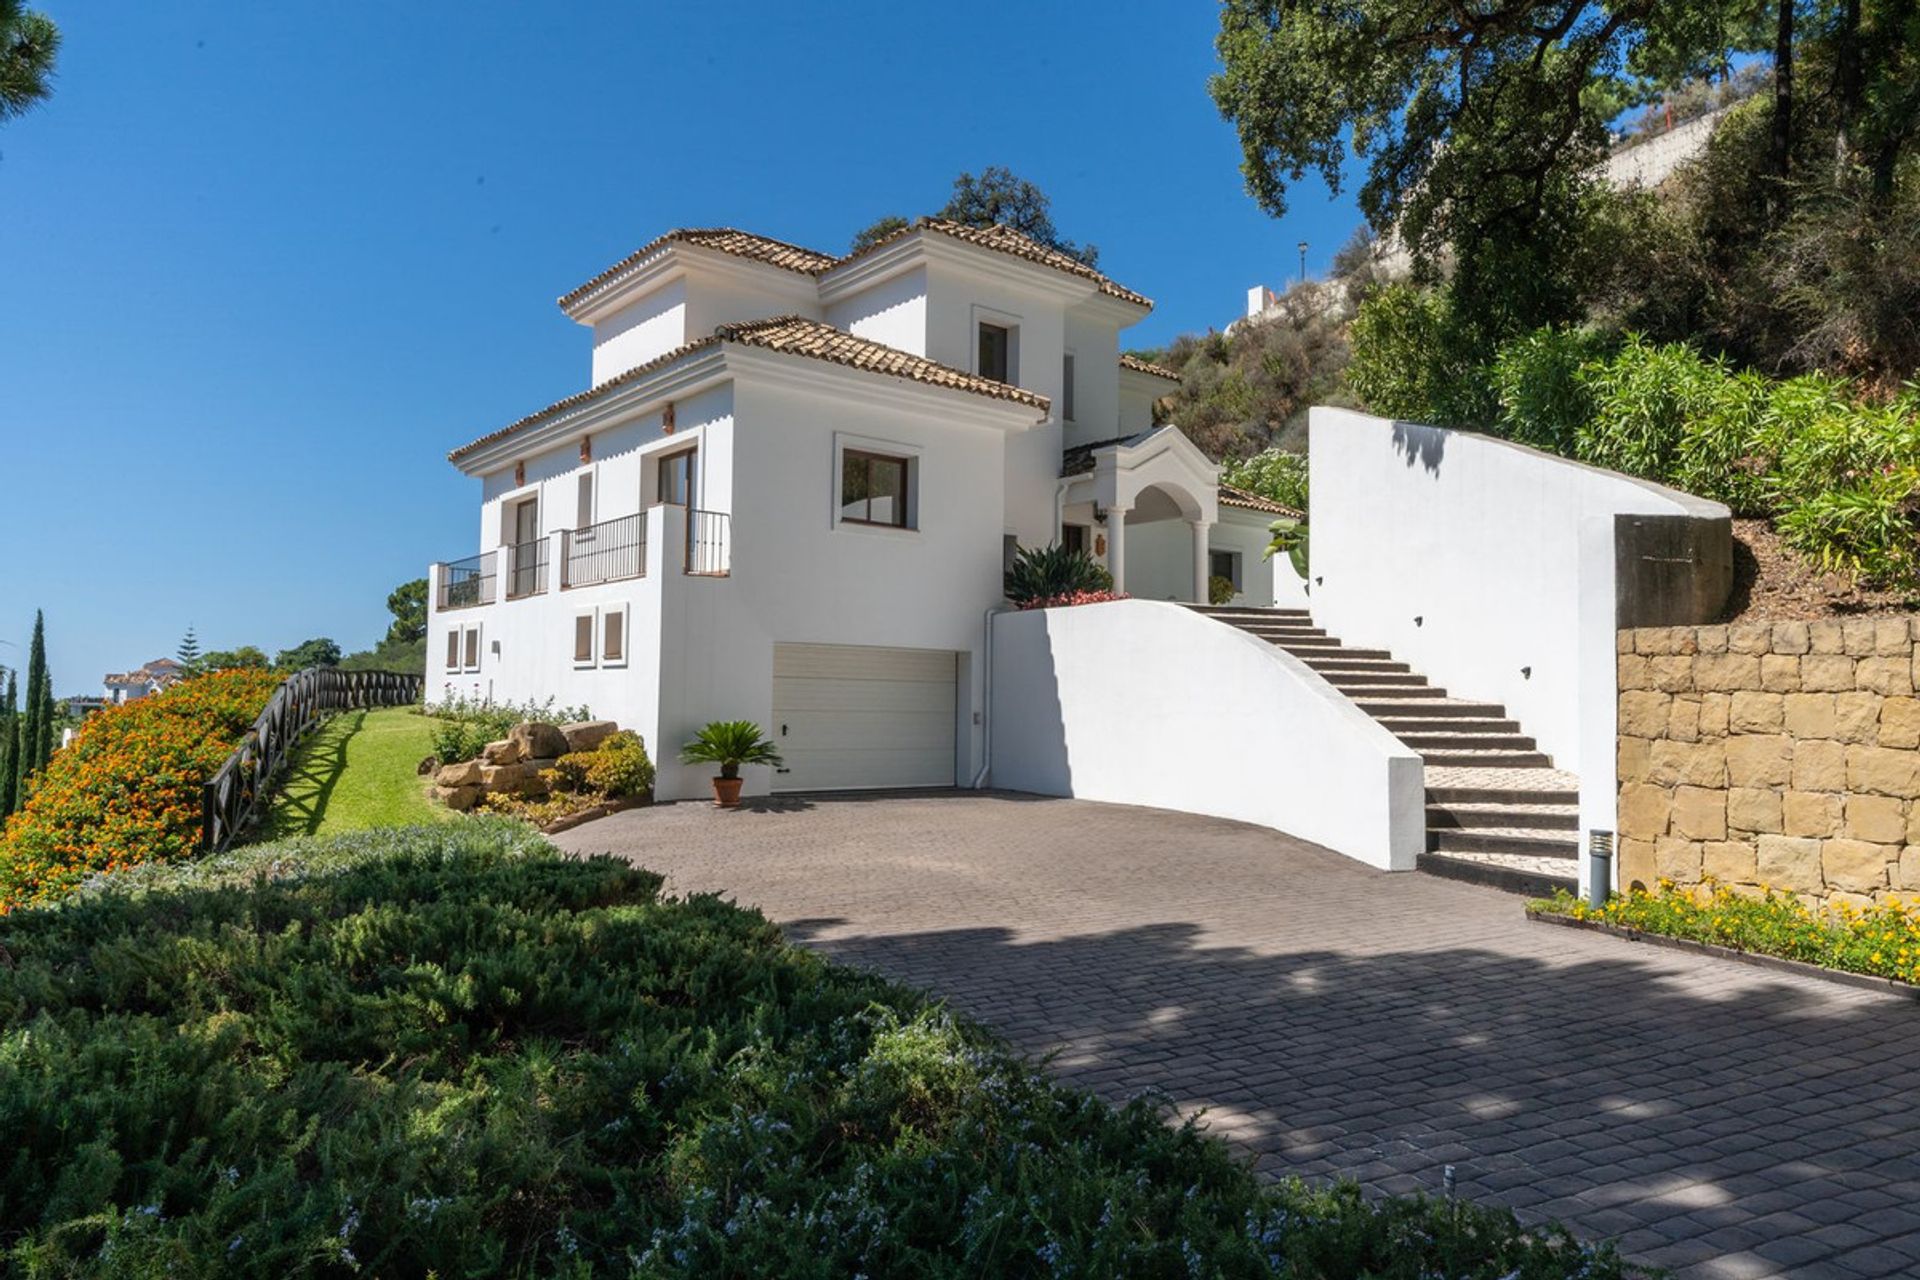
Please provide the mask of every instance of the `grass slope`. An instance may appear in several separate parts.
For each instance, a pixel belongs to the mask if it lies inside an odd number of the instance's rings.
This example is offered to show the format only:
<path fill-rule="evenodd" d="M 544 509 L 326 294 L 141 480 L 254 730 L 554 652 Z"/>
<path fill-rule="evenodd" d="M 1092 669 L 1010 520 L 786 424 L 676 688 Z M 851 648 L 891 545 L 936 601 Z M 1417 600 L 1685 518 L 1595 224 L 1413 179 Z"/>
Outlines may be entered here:
<path fill-rule="evenodd" d="M 343 712 L 336 715 L 299 746 L 286 783 L 262 826 L 267 838 L 337 834 L 376 827 L 413 825 L 444 820 L 449 814 L 429 801 L 424 780 L 416 772 L 419 761 L 433 751 L 432 736 L 436 721 L 404 707 Z"/>

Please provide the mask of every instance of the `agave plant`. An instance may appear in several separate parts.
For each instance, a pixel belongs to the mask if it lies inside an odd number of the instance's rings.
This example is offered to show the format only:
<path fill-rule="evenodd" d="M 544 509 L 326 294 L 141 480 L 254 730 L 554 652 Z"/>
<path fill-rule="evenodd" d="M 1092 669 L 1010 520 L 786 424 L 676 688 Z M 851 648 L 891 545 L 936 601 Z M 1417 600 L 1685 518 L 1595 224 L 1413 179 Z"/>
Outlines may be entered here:
<path fill-rule="evenodd" d="M 748 720 L 710 722 L 699 731 L 695 738 L 684 746 L 680 757 L 682 763 L 711 763 L 719 766 L 720 778 L 737 779 L 741 765 L 761 765 L 782 766 L 784 762 L 773 742 L 766 738 L 760 726 Z"/>
<path fill-rule="evenodd" d="M 1080 594 L 1111 591 L 1114 582 L 1108 570 L 1083 552 L 1054 544 L 1041 548 L 1019 548 L 1005 574 L 1004 589 L 1007 598 L 1017 605 L 1026 605 L 1035 600 L 1076 596 Z"/>

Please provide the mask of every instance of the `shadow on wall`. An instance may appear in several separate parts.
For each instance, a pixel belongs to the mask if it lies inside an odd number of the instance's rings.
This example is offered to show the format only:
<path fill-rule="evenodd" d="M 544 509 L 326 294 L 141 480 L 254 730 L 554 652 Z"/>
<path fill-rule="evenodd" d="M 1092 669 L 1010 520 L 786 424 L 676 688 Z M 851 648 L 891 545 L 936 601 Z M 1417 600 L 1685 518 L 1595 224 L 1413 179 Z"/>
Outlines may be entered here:
<path fill-rule="evenodd" d="M 1404 456 L 1407 466 L 1419 465 L 1431 475 L 1437 475 L 1446 451 L 1448 434 L 1445 429 L 1396 420 L 1392 424 L 1392 442 L 1395 449 Z"/>
<path fill-rule="evenodd" d="M 1390 920 L 1352 949 L 1266 954 L 1220 942 L 1220 922 L 1178 921 L 1042 940 L 1004 928 L 953 929 L 888 936 L 843 936 L 841 920 L 809 919 L 785 925 L 789 938 L 943 996 L 1035 1055 L 1056 1053 L 1053 1070 L 1118 1102 L 1157 1086 L 1187 1111 L 1206 1107 L 1210 1129 L 1256 1154 L 1263 1173 L 1350 1177 L 1386 1194 L 1440 1190 L 1443 1165 L 1456 1165 L 1462 1194 L 1511 1206 L 1526 1219 L 1559 1218 L 1587 1237 L 1624 1235 L 1623 1248 L 1668 1265 L 1730 1255 L 1814 1230 L 1794 1209 L 1852 1205 L 1845 1216 L 1920 1198 L 1920 1115 L 1901 1094 L 1920 1056 L 1920 1019 L 1908 1001 L 1843 993 L 1689 960 L 1640 960 L 1631 945 L 1571 949 L 1560 963 L 1476 947 L 1368 952 L 1394 935 Z M 1738 1225 L 1746 1238 L 1702 1250 L 1703 1233 Z M 1872 1245 L 1872 1232 L 1854 1231 L 1844 1247 Z M 1668 1238 L 1696 1253 L 1658 1256 Z M 1426 926 L 1443 943 L 1463 931 Z"/>

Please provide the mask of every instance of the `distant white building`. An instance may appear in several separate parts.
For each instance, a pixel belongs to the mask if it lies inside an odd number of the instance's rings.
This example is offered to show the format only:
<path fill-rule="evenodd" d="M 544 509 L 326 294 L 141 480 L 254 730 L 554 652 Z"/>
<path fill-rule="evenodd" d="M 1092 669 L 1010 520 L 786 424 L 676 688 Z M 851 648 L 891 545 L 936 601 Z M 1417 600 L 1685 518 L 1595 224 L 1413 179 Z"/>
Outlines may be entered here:
<path fill-rule="evenodd" d="M 181 679 L 184 673 L 183 665 L 171 658 L 162 658 L 151 661 L 135 671 L 107 675 L 104 679 L 104 702 L 110 705 L 120 705 L 156 693 Z"/>

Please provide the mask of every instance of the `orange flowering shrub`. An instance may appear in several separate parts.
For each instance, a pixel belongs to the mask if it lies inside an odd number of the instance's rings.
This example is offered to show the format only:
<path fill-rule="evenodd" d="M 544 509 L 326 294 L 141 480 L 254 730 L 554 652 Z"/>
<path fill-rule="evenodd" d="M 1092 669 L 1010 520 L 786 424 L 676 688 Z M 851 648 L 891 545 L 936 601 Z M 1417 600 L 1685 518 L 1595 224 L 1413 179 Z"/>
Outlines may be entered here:
<path fill-rule="evenodd" d="M 90 874 L 189 855 L 197 848 L 201 819 L 201 788 L 244 736 L 283 677 L 259 670 L 233 670 L 189 680 L 141 700 L 105 709 L 87 720 L 72 744 L 56 753 L 38 776 L 22 810 L 9 819 L 0 846 L 0 912 L 54 898 Z"/>

